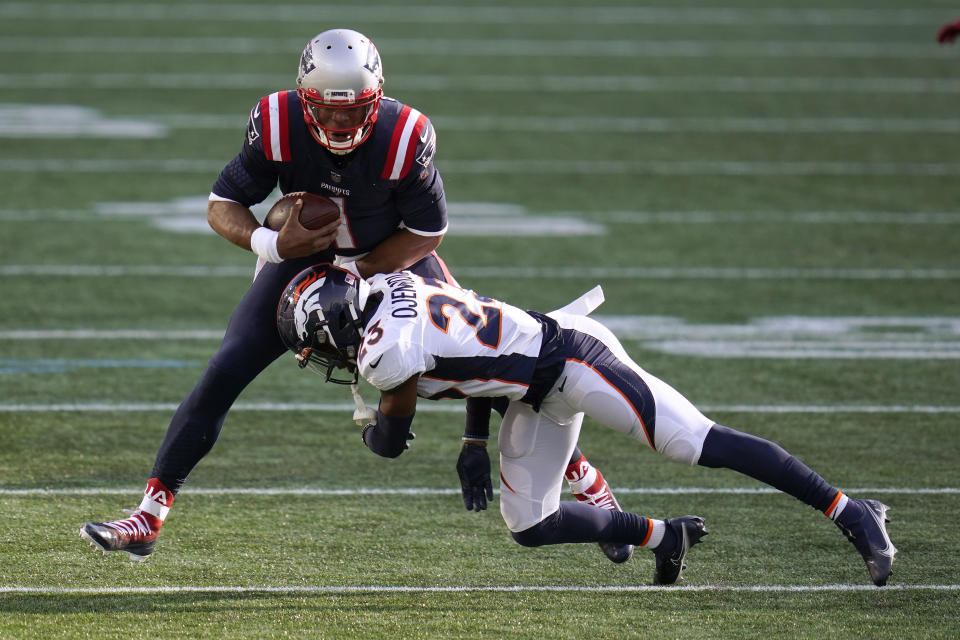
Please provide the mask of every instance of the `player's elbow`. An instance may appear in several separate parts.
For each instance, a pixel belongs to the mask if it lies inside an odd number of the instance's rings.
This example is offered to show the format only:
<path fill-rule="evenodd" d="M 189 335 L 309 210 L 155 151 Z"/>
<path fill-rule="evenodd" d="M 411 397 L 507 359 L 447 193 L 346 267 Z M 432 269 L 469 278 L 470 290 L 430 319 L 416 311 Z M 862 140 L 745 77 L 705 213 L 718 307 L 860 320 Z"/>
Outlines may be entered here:
<path fill-rule="evenodd" d="M 408 441 L 414 437 L 410 431 L 413 415 L 406 417 L 399 418 L 386 415 L 378 411 L 376 424 L 367 424 L 362 433 L 363 442 L 370 450 L 380 456 L 388 458 L 396 458 L 408 448 Z"/>
<path fill-rule="evenodd" d="M 405 439 L 400 439 L 393 437 L 383 429 L 369 423 L 364 429 L 363 434 L 363 440 L 368 449 L 379 456 L 389 458 L 395 458 L 402 454 L 405 449 Z"/>

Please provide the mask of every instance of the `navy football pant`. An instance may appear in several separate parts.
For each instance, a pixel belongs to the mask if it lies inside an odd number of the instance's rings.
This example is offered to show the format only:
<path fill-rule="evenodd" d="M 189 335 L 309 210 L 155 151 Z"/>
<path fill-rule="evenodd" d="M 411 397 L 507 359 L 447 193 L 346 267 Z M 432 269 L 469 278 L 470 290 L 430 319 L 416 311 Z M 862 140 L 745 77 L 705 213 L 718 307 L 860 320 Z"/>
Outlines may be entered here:
<path fill-rule="evenodd" d="M 199 380 L 174 414 L 156 458 L 152 474 L 174 493 L 179 491 L 190 472 L 215 444 L 229 410 L 243 389 L 286 350 L 276 329 L 276 308 L 283 291 L 296 274 L 308 267 L 329 259 L 321 254 L 264 266 L 232 314 L 220 347 Z M 410 271 L 419 275 L 447 281 L 450 273 L 439 257 L 434 252 L 411 267 Z"/>

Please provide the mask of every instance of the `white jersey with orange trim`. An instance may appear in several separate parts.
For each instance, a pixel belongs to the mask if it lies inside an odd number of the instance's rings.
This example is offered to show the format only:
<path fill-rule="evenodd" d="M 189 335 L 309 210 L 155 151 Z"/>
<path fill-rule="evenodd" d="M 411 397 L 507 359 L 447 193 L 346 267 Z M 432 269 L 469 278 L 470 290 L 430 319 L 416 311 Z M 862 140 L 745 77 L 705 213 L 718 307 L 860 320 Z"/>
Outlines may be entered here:
<path fill-rule="evenodd" d="M 411 377 L 419 374 L 418 395 L 428 399 L 461 398 L 472 396 L 505 396 L 515 401 L 526 395 L 536 367 L 543 340 L 542 322 L 521 309 L 430 278 L 423 278 L 407 272 L 376 275 L 369 280 L 372 296 L 383 295 L 376 311 L 367 319 L 363 342 L 358 359 L 360 375 L 379 390 L 393 389 Z"/>

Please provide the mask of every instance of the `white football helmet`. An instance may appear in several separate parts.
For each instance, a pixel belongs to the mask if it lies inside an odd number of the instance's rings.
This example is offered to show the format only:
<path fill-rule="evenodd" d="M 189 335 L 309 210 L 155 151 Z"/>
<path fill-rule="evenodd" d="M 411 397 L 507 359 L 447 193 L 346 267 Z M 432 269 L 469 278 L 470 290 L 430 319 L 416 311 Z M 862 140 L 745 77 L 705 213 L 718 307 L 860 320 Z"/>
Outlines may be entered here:
<path fill-rule="evenodd" d="M 382 91 L 383 77 L 381 61 L 377 49 L 370 39 L 355 31 L 347 29 L 332 29 L 319 34 L 308 42 L 301 56 L 297 78 L 298 94 L 308 128 L 317 142 L 335 154 L 347 154 L 368 139 L 377 117 Z"/>

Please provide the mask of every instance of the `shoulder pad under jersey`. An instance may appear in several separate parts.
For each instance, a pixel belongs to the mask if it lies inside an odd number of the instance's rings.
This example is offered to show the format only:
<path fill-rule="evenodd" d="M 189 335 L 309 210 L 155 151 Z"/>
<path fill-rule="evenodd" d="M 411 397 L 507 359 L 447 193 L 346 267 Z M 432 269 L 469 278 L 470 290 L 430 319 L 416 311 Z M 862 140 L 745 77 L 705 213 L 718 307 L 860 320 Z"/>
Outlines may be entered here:
<path fill-rule="evenodd" d="M 268 161 L 287 162 L 292 160 L 290 138 L 290 119 L 300 113 L 299 99 L 294 89 L 272 93 L 263 97 L 256 103 L 250 113 L 247 127 L 246 144 L 264 155 Z"/>
<path fill-rule="evenodd" d="M 415 166 L 418 174 L 429 169 L 436 151 L 436 133 L 429 119 L 418 110 L 389 98 L 384 98 L 381 105 L 381 114 L 377 122 L 387 130 L 383 134 L 389 142 L 386 150 L 385 161 L 380 178 L 386 180 L 403 180 Z"/>

